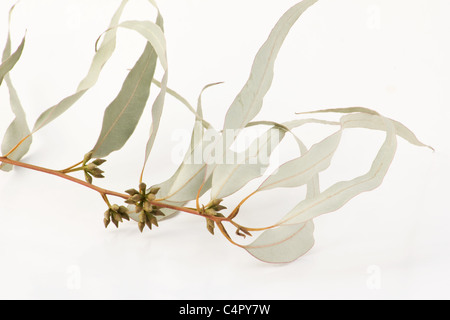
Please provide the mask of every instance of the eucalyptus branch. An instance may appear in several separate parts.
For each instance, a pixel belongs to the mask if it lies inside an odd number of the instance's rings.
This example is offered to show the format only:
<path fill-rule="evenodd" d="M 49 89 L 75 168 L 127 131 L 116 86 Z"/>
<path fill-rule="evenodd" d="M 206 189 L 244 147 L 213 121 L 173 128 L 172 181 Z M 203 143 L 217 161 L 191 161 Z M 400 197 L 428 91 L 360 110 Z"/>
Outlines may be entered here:
<path fill-rule="evenodd" d="M 269 120 L 253 120 L 261 111 L 266 96 L 273 82 L 275 62 L 286 37 L 296 22 L 317 0 L 302 0 L 287 10 L 280 18 L 254 58 L 248 79 L 227 110 L 222 128 L 216 131 L 203 115 L 202 96 L 207 89 L 216 86 L 219 82 L 205 85 L 199 94 L 196 109 L 182 96 L 168 87 L 168 56 L 162 15 L 158 8 L 156 21 L 131 20 L 120 22 L 128 0 L 123 0 L 95 44 L 96 49 L 89 69 L 74 92 L 40 114 L 31 131 L 25 114 L 9 75 L 20 58 L 25 46 L 25 36 L 14 53 L 11 49 L 11 37 L 9 31 L 0 66 L 0 85 L 5 82 L 9 89 L 11 110 L 16 117 L 6 131 L 1 147 L 0 170 L 7 171 L 19 167 L 51 175 L 82 186 L 99 193 L 107 207 L 103 220 L 106 228 L 111 222 L 117 227 L 126 220 L 136 222 L 140 231 L 159 225 L 159 221 L 180 211 L 205 219 L 207 231 L 214 235 L 216 227 L 230 243 L 248 251 L 251 255 L 265 262 L 291 262 L 309 251 L 314 244 L 314 218 L 338 210 L 354 197 L 380 186 L 394 158 L 398 136 L 416 146 L 432 148 L 422 143 L 406 126 L 375 111 L 364 107 L 347 107 L 295 113 L 296 115 L 328 113 L 341 114 L 339 121 L 330 121 L 319 119 L 296 119 L 280 123 Z M 81 161 L 63 170 L 54 170 L 22 162 L 32 143 L 33 134 L 45 127 L 75 105 L 80 98 L 96 84 L 104 67 L 115 51 L 118 28 L 125 28 L 140 35 L 145 42 L 145 48 L 127 75 L 119 92 L 105 109 L 99 137 Z M 174 174 L 165 181 L 148 187 L 143 181 L 147 162 L 153 149 L 164 109 L 166 95 L 172 95 L 195 116 L 190 143 L 182 162 Z M 367 172 L 350 180 L 336 182 L 323 191 L 319 187 L 319 175 L 330 167 L 333 158 L 340 145 L 344 131 L 351 128 L 360 128 L 385 132 L 385 139 Z M 92 180 L 104 178 L 104 172 L 100 167 L 111 153 L 121 150 L 133 134 L 146 108 L 151 108 L 152 121 L 148 135 L 138 187 L 119 192 L 96 186 Z M 305 186 L 307 190 L 306 197 L 302 199 L 276 223 L 266 227 L 247 227 L 236 222 L 235 218 L 244 214 L 243 205 L 259 191 L 267 192 L 276 188 L 299 188 Z M 284 140 L 285 134 L 292 134 L 300 152 L 297 157 L 278 166 L 260 185 L 257 189 L 246 196 L 226 215 L 223 201 L 263 175 L 271 164 L 271 155 Z M 293 130 L 309 124 L 337 128 L 335 132 L 307 148 Z M 269 126 L 268 130 L 258 136 L 244 152 L 238 153 L 230 150 L 242 130 L 256 126 Z M 244 238 L 257 231 L 260 235 L 248 245 L 239 244 L 228 233 L 227 228 L 235 228 L 235 235 Z M 158 64 L 163 68 L 163 78 L 158 82 L 154 77 Z M 126 205 L 110 203 L 110 197 L 120 198 Z M 153 103 L 148 103 L 153 89 L 158 90 Z M 84 173 L 84 181 L 75 177 L 71 173 Z M 203 205 L 200 200 L 205 195 L 211 196 Z M 212 143 L 208 133 L 218 139 Z M 194 201 L 194 208 L 185 206 Z M 150 4 L 156 7 L 155 0 L 150 0 Z"/>
<path fill-rule="evenodd" d="M 103 198 L 108 195 L 120 198 L 126 200 L 130 198 L 128 194 L 117 192 L 99 187 L 82 180 L 61 172 L 61 171 L 54 170 L 34 165 L 18 161 L 12 160 L 6 157 L 0 157 L 0 163 L 10 164 L 16 166 L 52 175 L 78 184 L 93 190 L 99 193 Z M 155 206 L 162 208 L 170 209 L 187 213 L 203 217 L 203 215 L 196 210 L 191 208 L 177 206 L 156 201 L 152 201 L 151 204 Z M 222 218 L 212 217 L 212 219 L 216 221 L 220 221 L 227 220 Z"/>

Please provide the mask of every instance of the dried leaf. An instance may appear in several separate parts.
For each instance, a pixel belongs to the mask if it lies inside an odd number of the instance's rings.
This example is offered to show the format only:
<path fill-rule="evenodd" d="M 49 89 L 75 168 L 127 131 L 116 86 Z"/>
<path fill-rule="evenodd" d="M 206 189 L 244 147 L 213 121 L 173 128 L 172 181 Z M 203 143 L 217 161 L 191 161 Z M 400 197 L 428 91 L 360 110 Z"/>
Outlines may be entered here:
<path fill-rule="evenodd" d="M 157 24 L 149 21 L 134 21 L 126 21 L 117 26 L 133 30 L 141 34 L 150 43 L 157 54 L 164 71 L 163 78 L 161 82 L 161 89 L 152 106 L 152 121 L 149 138 L 146 147 L 144 163 L 141 175 L 142 178 L 144 171 L 154 143 L 159 126 L 167 90 L 168 74 L 168 65 L 166 51 L 166 42 L 163 30 L 163 28 Z M 162 22 L 162 18 L 158 10 L 158 20 Z"/>
<path fill-rule="evenodd" d="M 305 154 L 282 165 L 276 169 L 274 174 L 271 175 L 259 186 L 258 191 L 267 190 L 279 187 L 297 187 L 305 184 L 315 175 L 329 167 L 332 158 L 339 144 L 343 130 L 339 130 L 339 131 L 316 144 L 312 146 L 310 150 Z"/>
<path fill-rule="evenodd" d="M 352 123 L 352 127 L 358 127 L 365 128 L 368 123 L 373 123 L 374 117 L 379 117 L 383 120 L 379 129 L 386 131 L 386 138 L 371 166 L 369 172 L 352 180 L 339 182 L 330 187 L 312 199 L 306 199 L 290 211 L 281 221 L 282 225 L 303 223 L 322 214 L 334 211 L 340 208 L 352 198 L 363 192 L 373 190 L 381 184 L 386 173 L 395 155 L 397 143 L 396 138 L 396 130 L 393 122 L 385 117 L 361 113 L 362 114 L 344 116 L 345 118 L 344 122 Z"/>
<path fill-rule="evenodd" d="M 114 52 L 116 45 L 116 30 L 112 30 L 106 34 L 100 46 L 96 52 L 87 75 L 80 83 L 75 93 L 65 98 L 55 105 L 45 111 L 40 115 L 35 124 L 32 132 L 33 134 L 50 123 L 64 113 L 71 107 L 91 88 L 95 85 L 104 66 Z M 113 17 L 110 24 L 110 28 L 118 24 L 126 4 L 127 4 L 128 0 L 123 0 Z"/>
<path fill-rule="evenodd" d="M 276 58 L 281 47 L 287 35 L 291 28 L 300 16 L 312 5 L 318 0 L 304 0 L 295 5 L 286 12 L 279 20 L 270 34 L 267 40 L 259 50 L 255 58 L 248 81 L 244 86 L 233 102 L 228 111 L 225 118 L 224 129 L 231 129 L 238 130 L 244 128 L 259 112 L 263 104 L 263 98 L 270 88 L 273 78 L 273 71 Z"/>
<path fill-rule="evenodd" d="M 388 120 L 392 121 L 395 127 L 397 135 L 401 137 L 410 143 L 414 145 L 422 147 L 426 147 L 434 151 L 434 148 L 421 142 L 411 130 L 401 123 L 392 119 Z M 325 109 L 313 111 L 298 113 L 296 114 L 326 113 L 365 113 L 375 115 L 379 115 L 379 113 L 375 111 L 368 108 L 362 107 L 349 107 L 345 108 L 337 108 Z M 376 130 L 382 130 L 382 125 L 379 123 L 384 120 L 381 118 L 375 118 L 365 123 L 365 128 Z M 352 127 L 351 122 L 347 126 L 348 128 Z"/>
<path fill-rule="evenodd" d="M 150 43 L 147 43 L 143 53 L 135 65 L 128 74 L 118 95 L 105 111 L 101 133 L 96 144 L 93 149 L 93 156 L 102 158 L 107 156 L 112 152 L 121 149 L 128 140 L 134 131 L 140 119 L 148 100 L 150 93 L 150 88 L 156 67 L 157 57 Z"/>
<path fill-rule="evenodd" d="M 214 199 L 223 198 L 232 194 L 244 187 L 249 182 L 257 178 L 262 176 L 269 165 L 270 156 L 275 149 L 284 137 L 286 131 L 277 127 L 273 127 L 264 133 L 257 139 L 252 144 L 248 149 L 240 153 L 235 153 L 230 150 L 228 150 L 233 160 L 229 163 L 219 164 L 214 170 L 212 183 L 211 198 Z"/>
<path fill-rule="evenodd" d="M 30 135 L 30 130 L 26 119 L 26 115 L 24 111 L 15 88 L 14 87 L 8 75 L 6 75 L 4 79 L 8 87 L 10 96 L 10 102 L 15 118 L 8 128 L 4 136 L 1 148 L 2 153 L 6 154 L 16 146 L 21 140 Z M 26 140 L 15 150 L 7 157 L 18 162 L 29 150 L 32 143 L 32 136 Z M 13 167 L 10 165 L 5 165 L 1 164 L 0 169 L 4 171 L 10 171 Z"/>
<path fill-rule="evenodd" d="M 218 165 L 213 174 L 212 199 L 219 198 L 223 198 L 239 190 L 252 180 L 261 177 L 269 165 L 269 158 L 273 151 L 284 138 L 285 132 L 290 132 L 300 146 L 301 153 L 305 152 L 306 148 L 298 138 L 291 130 L 302 125 L 313 123 L 317 123 L 331 125 L 339 125 L 339 122 L 324 121 L 317 119 L 302 119 L 279 124 L 272 121 L 262 121 L 250 122 L 247 127 L 258 125 L 271 125 L 273 127 L 262 135 L 244 152 L 233 157 L 241 160 L 231 164 L 224 164 Z M 310 177 L 304 181 L 308 181 L 315 173 L 313 172 Z M 261 186 L 261 191 L 265 186 Z M 291 171 L 286 173 L 290 175 Z M 295 167 L 294 163 L 291 167 Z"/>
<path fill-rule="evenodd" d="M 187 101 L 187 99 L 182 96 L 177 92 L 170 88 L 168 86 L 166 91 L 167 93 L 168 94 L 172 96 L 188 108 L 188 110 L 196 116 L 196 119 L 202 119 L 203 126 L 207 129 L 212 127 L 212 125 L 204 119 L 203 120 L 203 115 L 199 115 L 192 105 Z M 155 79 L 154 78 L 152 82 L 158 87 L 161 88 L 162 84 L 162 83 Z"/>
<path fill-rule="evenodd" d="M 314 225 L 312 221 L 310 221 L 297 225 L 282 226 L 266 231 L 262 234 L 252 243 L 243 248 L 256 258 L 262 261 L 272 263 L 287 263 L 295 260 L 309 251 L 314 246 L 314 239 L 313 235 L 314 229 Z"/>
<path fill-rule="evenodd" d="M 311 249 L 315 243 L 314 238 L 314 224 L 312 219 L 304 223 L 287 226 L 282 226 L 264 231 L 252 244 L 243 247 L 256 258 L 265 262 L 276 263 L 285 263 L 293 261 L 303 255 Z M 319 182 L 319 176 L 317 173 L 308 181 L 306 199 L 312 199 L 320 193 Z M 295 120 L 281 125 L 289 130 L 307 123 L 315 123 L 317 119 L 307 119 L 303 120 Z M 290 131 L 294 137 L 300 150 L 301 155 L 305 155 L 308 151 L 306 147 L 300 139 L 295 134 Z M 325 124 L 331 124 L 335 125 L 340 123 L 332 123 L 326 122 Z"/>
<path fill-rule="evenodd" d="M 198 191 L 206 176 L 207 178 L 201 194 L 204 194 L 211 186 L 211 180 L 209 177 L 213 170 L 208 171 L 208 167 L 203 158 L 204 152 L 207 142 L 204 135 L 205 129 L 203 119 L 202 96 L 205 90 L 220 83 L 207 84 L 201 91 L 198 98 L 196 114 L 196 120 L 192 131 L 190 147 L 185 156 L 183 161 L 173 176 L 163 183 L 159 185 L 161 188 L 160 195 L 163 195 L 165 199 L 184 203 L 195 199 Z M 220 135 L 214 128 L 210 127 L 211 132 L 215 132 L 216 136 Z"/>
<path fill-rule="evenodd" d="M 197 105 L 196 116 L 196 120 L 193 127 L 191 137 L 190 147 L 185 156 L 183 161 L 173 175 L 167 180 L 154 186 L 160 188 L 158 194 L 158 198 L 163 199 L 165 203 L 178 206 L 183 206 L 188 202 L 196 198 L 200 186 L 204 183 L 201 194 L 202 195 L 210 189 L 211 185 L 211 179 L 203 180 L 210 175 L 207 172 L 207 166 L 200 157 L 200 162 L 195 162 L 195 154 L 202 154 L 204 146 L 203 142 L 204 136 L 203 113 L 201 99 L 204 90 L 219 83 L 213 83 L 204 87 L 199 96 Z M 166 219 L 174 215 L 178 211 L 170 209 L 161 209 L 166 216 L 161 219 Z"/>
<path fill-rule="evenodd" d="M 25 37 L 24 37 L 21 43 L 14 53 L 12 55 L 8 54 L 8 56 L 3 56 L 2 62 L 0 65 L 0 84 L 2 83 L 4 78 L 13 68 L 21 57 L 25 44 Z M 8 42 L 7 46 L 10 46 L 10 38 L 8 35 Z"/>
<path fill-rule="evenodd" d="M 3 63 L 0 67 L 0 84 L 4 78 L 9 91 L 11 108 L 15 116 L 15 118 L 8 128 L 4 136 L 0 151 L 5 155 L 13 149 L 19 142 L 30 134 L 30 130 L 26 119 L 26 115 L 22 106 L 16 90 L 13 85 L 8 73 L 17 62 L 19 59 L 23 50 L 25 39 L 25 37 L 16 52 L 11 55 L 11 43 L 10 28 L 9 28 L 7 40 L 2 59 Z M 30 137 L 8 156 L 10 159 L 19 160 L 29 151 L 32 141 L 31 137 Z M 10 171 L 13 167 L 10 165 L 5 165 L 0 163 L 0 169 L 4 171 Z M 10 11 L 9 16 L 9 26 L 11 23 L 11 15 L 15 6 L 13 6 Z"/>

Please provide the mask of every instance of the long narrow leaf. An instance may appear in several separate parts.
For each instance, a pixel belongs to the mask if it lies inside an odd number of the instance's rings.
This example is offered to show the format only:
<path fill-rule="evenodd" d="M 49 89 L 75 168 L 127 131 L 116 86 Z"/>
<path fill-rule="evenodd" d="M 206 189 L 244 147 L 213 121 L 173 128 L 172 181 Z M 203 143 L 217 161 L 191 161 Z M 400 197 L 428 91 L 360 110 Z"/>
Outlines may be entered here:
<path fill-rule="evenodd" d="M 21 140 L 30 135 L 30 130 L 26 119 L 26 115 L 20 101 L 16 90 L 13 85 L 8 73 L 0 75 L 0 84 L 2 79 L 4 79 L 9 91 L 11 108 L 15 116 L 15 118 L 7 129 L 2 142 L 1 148 L 1 152 L 5 155 L 11 151 Z M 7 42 L 3 52 L 2 61 L 4 61 L 3 66 L 7 64 L 7 60 L 10 64 L 10 67 L 3 69 L 3 72 L 9 68 L 8 72 L 12 69 L 12 66 L 16 64 L 23 50 L 25 38 L 23 39 L 21 44 L 14 54 L 11 56 L 11 39 L 10 32 L 11 16 L 15 6 L 13 6 L 10 11 L 9 16 L 9 24 Z M 9 158 L 15 160 L 19 160 L 29 151 L 32 141 L 31 137 L 23 143 L 16 149 L 8 155 Z M 4 171 L 10 171 L 13 167 L 10 165 L 4 165 L 2 162 L 0 169 Z"/>
<path fill-rule="evenodd" d="M 200 92 L 197 105 L 196 116 L 196 120 L 192 131 L 190 147 L 185 156 L 183 161 L 174 175 L 168 180 L 161 185 L 162 187 L 164 198 L 177 201 L 187 202 L 195 199 L 199 189 L 203 182 L 206 176 L 206 182 L 202 189 L 202 195 L 211 188 L 211 180 L 209 177 L 212 172 L 206 172 L 209 168 L 205 162 L 204 155 L 205 147 L 207 143 L 205 140 L 205 130 L 203 122 L 202 95 L 206 89 L 221 83 L 213 83 L 205 86 Z M 208 128 L 218 136 L 220 135 L 213 127 Z"/>
<path fill-rule="evenodd" d="M 266 231 L 262 234 L 253 242 L 243 248 L 256 258 L 265 262 L 272 263 L 287 263 L 295 260 L 309 251 L 313 247 L 315 242 L 313 234 L 314 230 L 314 222 L 311 220 L 304 223 L 296 225 L 281 226 L 275 229 L 271 229 Z"/>
<path fill-rule="evenodd" d="M 310 250 L 314 244 L 314 240 L 313 233 L 314 229 L 313 218 L 320 214 L 333 211 L 340 207 L 353 197 L 362 192 L 370 190 L 379 185 L 391 162 L 395 153 L 396 145 L 395 134 L 396 136 L 395 128 L 392 122 L 384 118 L 380 129 L 384 129 L 387 133 L 386 140 L 379 152 L 368 174 L 348 182 L 341 182 L 321 193 L 316 190 L 284 217 L 280 223 L 280 226 L 266 231 L 252 243 L 244 247 L 250 254 L 263 261 L 274 263 L 288 263 L 295 260 Z M 346 116 L 341 120 L 342 128 L 349 127 L 364 127 L 366 122 L 371 122 L 374 116 L 367 114 L 359 114 Z"/>
<path fill-rule="evenodd" d="M 235 154 L 232 158 L 240 160 L 229 164 L 222 164 L 218 165 L 213 174 L 213 185 L 211 193 L 211 198 L 215 199 L 225 197 L 237 191 L 251 181 L 262 176 L 269 165 L 269 158 L 274 150 L 283 139 L 286 132 L 290 132 L 297 141 L 303 154 L 306 148 L 298 138 L 291 130 L 300 126 L 316 123 L 330 125 L 339 125 L 339 122 L 327 121 L 316 119 L 301 119 L 282 123 L 278 123 L 271 121 L 257 121 L 248 123 L 247 127 L 258 125 L 269 125 L 273 127 L 262 135 L 246 150 L 240 154 Z M 314 174 L 312 172 L 311 178 Z"/>
<path fill-rule="evenodd" d="M 248 149 L 240 153 L 235 153 L 231 151 L 230 163 L 219 164 L 216 168 L 213 174 L 213 186 L 211 192 L 211 198 L 216 199 L 223 198 L 232 194 L 240 189 L 252 180 L 262 176 L 269 165 L 270 156 L 275 149 L 284 137 L 286 130 L 281 130 L 277 127 L 274 127 L 265 132 L 248 147 Z"/>
<path fill-rule="evenodd" d="M 410 143 L 417 146 L 424 147 L 434 150 L 434 148 L 421 142 L 414 133 L 403 124 L 393 119 L 389 119 L 394 125 L 398 136 L 402 137 L 404 139 Z M 299 114 L 326 113 L 365 113 L 373 115 L 379 115 L 379 113 L 371 109 L 363 107 L 348 107 L 346 108 L 332 108 L 306 112 L 296 113 Z M 383 126 L 379 124 L 384 120 L 381 118 L 374 118 L 370 121 L 366 121 L 365 128 L 377 130 L 381 130 Z M 349 123 L 347 127 L 351 127 L 351 123 Z"/>
<path fill-rule="evenodd" d="M 282 226 L 264 231 L 254 242 L 244 247 L 251 255 L 265 262 L 276 263 L 285 263 L 293 261 L 308 252 L 314 246 L 314 223 L 312 219 L 304 223 L 297 224 L 286 226 Z M 312 199 L 320 193 L 319 182 L 319 175 L 315 174 L 307 184 L 307 190 L 306 199 Z M 307 123 L 313 123 L 316 119 L 309 119 L 309 121 L 294 121 L 282 124 L 283 126 L 290 130 L 300 125 Z M 305 155 L 308 151 L 306 147 L 296 134 L 293 135 L 299 147 L 301 155 Z"/>
<path fill-rule="evenodd" d="M 204 135 L 205 128 L 203 124 L 203 115 L 201 98 L 204 90 L 219 83 L 214 83 L 204 87 L 199 96 L 196 111 L 194 109 L 194 114 L 196 114 L 196 120 L 193 127 L 191 137 L 190 147 L 186 153 L 184 159 L 174 174 L 167 180 L 151 187 L 159 187 L 158 198 L 163 199 L 165 203 L 180 206 L 184 206 L 188 202 L 196 198 L 198 191 L 204 180 L 207 167 L 200 157 L 199 163 L 194 162 L 195 153 L 202 152 Z M 203 186 L 201 196 L 211 188 L 211 179 L 207 179 L 206 183 Z M 165 215 L 164 220 L 177 212 L 171 209 L 161 209 Z M 133 215 L 129 216 L 134 219 L 138 219 L 137 215 Z M 211 126 L 210 130 L 215 130 Z M 131 211 L 134 208 L 130 207 Z"/>
<path fill-rule="evenodd" d="M 149 98 L 151 84 L 154 74 L 157 60 L 157 56 L 150 43 L 148 43 L 145 48 L 143 53 L 133 68 L 132 68 L 123 84 L 122 88 L 118 95 L 105 111 L 103 123 L 101 132 L 97 142 L 93 149 L 93 157 L 105 157 L 114 151 L 121 149 L 128 140 L 134 131 L 140 119 Z"/>
<path fill-rule="evenodd" d="M 65 98 L 55 105 L 43 112 L 36 121 L 32 132 L 33 134 L 50 123 L 64 113 L 71 107 L 90 89 L 95 85 L 104 66 L 114 52 L 116 45 L 116 30 L 114 29 L 107 33 L 104 39 L 94 57 L 87 75 L 80 83 L 75 93 Z M 118 24 L 126 4 L 127 4 L 128 0 L 123 0 L 113 17 L 110 23 L 110 29 Z"/>
<path fill-rule="evenodd" d="M 5 59 L 3 59 L 1 64 L 0 65 L 0 84 L 2 83 L 4 78 L 13 68 L 19 60 L 22 54 L 25 44 L 25 37 L 24 37 L 21 43 L 14 53 L 10 55 Z M 8 37 L 8 41 L 10 41 L 9 36 Z"/>
<path fill-rule="evenodd" d="M 143 167 L 141 175 L 141 181 L 149 157 L 155 141 L 157 132 L 158 131 L 166 94 L 167 90 L 168 76 L 168 66 L 166 48 L 166 42 L 163 30 L 161 27 L 154 23 L 149 21 L 127 21 L 123 22 L 115 28 L 121 27 L 136 31 L 142 35 L 150 43 L 157 54 L 164 71 L 163 78 L 161 82 L 161 89 L 152 106 L 152 122 L 148 141 L 146 145 L 146 148 Z M 161 17 L 159 13 L 158 17 Z"/>
<path fill-rule="evenodd" d="M 16 91 L 8 74 L 4 78 L 9 90 L 11 108 L 15 116 L 15 118 L 8 128 L 4 136 L 1 148 L 2 153 L 6 154 L 16 146 L 21 140 L 30 135 L 30 130 L 26 119 L 26 115 L 20 101 Z M 7 157 L 18 162 L 29 150 L 32 143 L 32 136 L 26 140 Z M 4 171 L 10 171 L 13 166 L 0 164 L 0 169 Z"/>
<path fill-rule="evenodd" d="M 304 222 L 316 217 L 322 214 L 334 211 L 340 208 L 352 198 L 363 192 L 373 190 L 381 184 L 395 155 L 397 143 L 395 127 L 392 121 L 383 117 L 384 132 L 386 130 L 386 138 L 377 155 L 373 162 L 370 170 L 365 174 L 349 181 L 338 182 L 324 191 L 319 195 L 312 199 L 306 199 L 289 212 L 281 221 L 282 224 L 296 224 Z M 371 122 L 371 118 L 380 116 L 365 114 L 358 114 L 361 118 L 366 118 L 362 121 L 354 118 L 349 121 L 353 122 L 353 127 L 360 127 L 364 128 L 367 122 Z"/>
<path fill-rule="evenodd" d="M 258 189 L 260 191 L 280 187 L 297 187 L 305 184 L 316 174 L 328 168 L 331 162 L 331 160 L 340 142 L 342 132 L 340 129 L 339 131 L 316 144 L 304 155 L 298 158 L 292 160 L 280 166 L 273 175 L 269 176 L 261 185 Z"/>
<path fill-rule="evenodd" d="M 275 60 L 282 45 L 291 28 L 300 16 L 312 5 L 318 0 L 304 0 L 291 8 L 282 16 L 257 54 L 254 61 L 248 81 L 237 96 L 230 107 L 225 118 L 224 129 L 231 129 L 238 130 L 244 128 L 259 112 L 263 104 L 263 100 L 273 81 Z"/>
<path fill-rule="evenodd" d="M 199 115 L 192 105 L 188 102 L 186 98 L 185 98 L 180 94 L 174 90 L 168 87 L 167 86 L 166 92 L 184 105 L 190 112 L 196 116 L 196 118 L 202 118 L 202 121 L 203 125 L 206 129 L 211 128 L 212 128 L 212 125 L 204 119 L 203 120 L 203 116 Z M 153 84 L 154 84 L 161 89 L 162 85 L 162 83 L 155 79 L 152 80 Z"/>

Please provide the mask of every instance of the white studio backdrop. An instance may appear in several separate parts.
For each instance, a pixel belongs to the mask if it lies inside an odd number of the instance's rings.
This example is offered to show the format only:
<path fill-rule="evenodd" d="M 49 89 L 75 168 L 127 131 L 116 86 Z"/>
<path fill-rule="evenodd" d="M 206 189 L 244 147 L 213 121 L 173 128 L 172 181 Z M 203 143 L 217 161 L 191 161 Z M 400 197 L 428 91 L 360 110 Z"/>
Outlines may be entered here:
<path fill-rule="evenodd" d="M 106 229 L 103 225 L 104 204 L 97 194 L 57 178 L 19 168 L 10 174 L 0 172 L 0 298 L 140 299 L 358 299 L 449 298 L 450 238 L 447 231 L 450 221 L 447 199 L 450 161 L 449 128 L 450 44 L 447 40 L 450 23 L 446 16 L 450 3 L 444 0 L 419 1 L 413 0 L 320 0 L 301 17 L 290 33 L 279 55 L 275 68 L 275 79 L 259 118 L 283 122 L 297 118 L 296 112 L 335 107 L 365 106 L 403 123 L 425 143 L 434 147 L 436 151 L 415 147 L 400 139 L 396 158 L 383 184 L 375 191 L 358 196 L 340 210 L 316 219 L 315 244 L 312 250 L 295 262 L 287 265 L 270 265 L 259 262 L 242 250 L 232 246 L 218 234 L 214 237 L 207 233 L 203 219 L 182 214 L 141 235 L 134 223 Z M 169 85 L 194 104 L 204 84 L 221 81 L 225 83 L 209 90 L 204 97 L 205 117 L 217 127 L 221 127 L 226 110 L 247 79 L 254 56 L 281 15 L 297 1 L 293 0 L 272 1 L 160 0 L 158 4 L 165 19 L 165 33 L 168 41 Z M 89 68 L 96 39 L 104 31 L 120 1 L 22 0 L 14 11 L 12 26 L 13 48 L 18 46 L 26 29 L 27 41 L 22 58 L 10 74 L 32 125 L 41 112 L 72 93 Z M 130 31 L 119 30 L 117 50 L 105 68 L 96 86 L 66 114 L 36 134 L 31 151 L 22 161 L 60 170 L 74 163 L 93 146 L 99 133 L 104 109 L 118 92 L 129 68 L 133 66 L 144 45 L 144 39 Z M 183 133 L 191 129 L 194 118 L 179 102 L 168 96 L 160 131 L 146 173 L 148 184 L 164 181 L 176 169 Z M 129 143 L 120 151 L 111 155 L 105 165 L 107 178 L 98 183 L 119 192 L 135 186 L 141 170 L 151 117 L 147 110 Z M 363 131 L 348 131 L 329 173 L 322 175 L 323 186 L 352 177 L 367 170 L 382 140 L 380 135 Z M 247 207 L 254 217 L 265 213 L 263 208 L 285 211 L 300 199 L 294 191 L 285 190 L 268 199 L 259 198 Z M 155 12 L 146 0 L 131 0 L 122 19 L 154 19 Z M 12 119 L 7 91 L 3 85 L 0 89 L 0 131 L 2 135 Z M 8 12 L 15 1 L 5 0 L 0 2 L 0 40 L 7 40 Z M 317 141 L 321 133 L 309 127 L 298 132 L 308 146 Z M 288 157 L 294 153 L 288 144 L 282 151 Z"/>

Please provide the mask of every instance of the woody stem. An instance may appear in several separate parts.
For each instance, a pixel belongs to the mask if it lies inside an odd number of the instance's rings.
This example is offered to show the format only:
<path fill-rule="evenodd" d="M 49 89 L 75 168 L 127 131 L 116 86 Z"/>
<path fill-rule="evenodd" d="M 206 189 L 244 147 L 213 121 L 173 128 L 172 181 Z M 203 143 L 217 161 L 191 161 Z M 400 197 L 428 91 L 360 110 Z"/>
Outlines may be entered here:
<path fill-rule="evenodd" d="M 10 159 L 6 157 L 0 157 L 0 163 L 4 163 L 48 174 L 73 182 L 93 190 L 99 193 L 103 196 L 109 195 L 121 198 L 125 200 L 129 198 L 129 195 L 102 188 L 89 183 L 66 174 L 59 171 L 54 170 L 33 165 Z M 156 207 L 171 209 L 188 213 L 204 217 L 196 210 L 191 208 L 179 207 L 174 205 L 166 204 L 158 201 L 154 201 L 150 203 Z M 208 217 L 215 221 L 220 221 L 227 220 L 226 218 L 216 217 Z"/>

